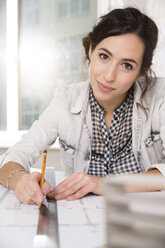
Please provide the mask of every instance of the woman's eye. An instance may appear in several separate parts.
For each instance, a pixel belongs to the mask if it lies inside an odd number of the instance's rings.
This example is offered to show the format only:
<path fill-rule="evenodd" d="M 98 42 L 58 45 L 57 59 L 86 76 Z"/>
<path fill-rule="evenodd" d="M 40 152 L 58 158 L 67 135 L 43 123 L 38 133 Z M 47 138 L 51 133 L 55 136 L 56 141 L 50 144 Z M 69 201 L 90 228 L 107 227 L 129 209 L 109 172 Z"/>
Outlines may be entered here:
<path fill-rule="evenodd" d="M 98 55 L 100 56 L 99 57 L 103 60 L 107 60 L 108 59 L 108 55 L 107 55 L 103 53 L 102 53 Z"/>
<path fill-rule="evenodd" d="M 132 65 L 128 63 L 124 63 L 123 66 L 126 70 L 132 70 L 133 68 L 133 66 Z"/>

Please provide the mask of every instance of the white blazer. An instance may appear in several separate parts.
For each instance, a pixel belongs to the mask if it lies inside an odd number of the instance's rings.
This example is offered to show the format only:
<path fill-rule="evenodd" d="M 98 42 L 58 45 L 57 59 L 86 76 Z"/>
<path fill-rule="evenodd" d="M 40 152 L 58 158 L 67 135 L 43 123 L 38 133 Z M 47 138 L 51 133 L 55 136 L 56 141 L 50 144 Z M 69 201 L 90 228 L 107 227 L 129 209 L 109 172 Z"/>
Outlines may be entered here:
<path fill-rule="evenodd" d="M 90 106 L 89 101 L 89 81 L 84 82 L 62 86 L 56 89 L 54 97 L 51 103 L 41 115 L 38 120 L 36 120 L 26 135 L 23 136 L 21 141 L 10 148 L 8 150 L 2 157 L 1 162 L 1 166 L 10 161 L 14 161 L 21 164 L 28 172 L 30 167 L 38 158 L 43 151 L 51 146 L 59 136 L 62 159 L 67 173 L 78 172 L 82 172 L 87 173 L 89 167 L 91 156 L 92 127 Z M 150 88 L 141 100 L 142 90 L 138 81 L 134 83 L 134 98 L 133 115 L 132 134 L 133 152 L 138 162 L 144 171 L 153 168 L 159 169 L 164 176 L 165 174 L 165 80 L 159 78 L 152 88 Z M 142 100 L 144 101 L 142 107 Z"/>

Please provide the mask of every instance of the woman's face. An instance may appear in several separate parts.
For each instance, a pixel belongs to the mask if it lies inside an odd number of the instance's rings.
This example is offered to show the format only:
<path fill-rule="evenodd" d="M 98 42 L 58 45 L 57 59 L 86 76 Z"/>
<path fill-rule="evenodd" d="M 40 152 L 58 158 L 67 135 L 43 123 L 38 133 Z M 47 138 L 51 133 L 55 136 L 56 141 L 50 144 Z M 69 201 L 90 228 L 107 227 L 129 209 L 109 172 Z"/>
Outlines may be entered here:
<path fill-rule="evenodd" d="M 106 38 L 99 43 L 94 50 L 89 52 L 90 63 L 89 72 L 90 83 L 93 90 L 94 96 L 101 106 L 106 108 L 110 103 L 116 107 L 120 105 L 126 96 L 127 92 L 134 82 L 140 75 L 140 71 L 142 63 L 144 51 L 144 43 L 139 39 L 137 35 L 129 33 L 124 35 L 114 36 Z"/>

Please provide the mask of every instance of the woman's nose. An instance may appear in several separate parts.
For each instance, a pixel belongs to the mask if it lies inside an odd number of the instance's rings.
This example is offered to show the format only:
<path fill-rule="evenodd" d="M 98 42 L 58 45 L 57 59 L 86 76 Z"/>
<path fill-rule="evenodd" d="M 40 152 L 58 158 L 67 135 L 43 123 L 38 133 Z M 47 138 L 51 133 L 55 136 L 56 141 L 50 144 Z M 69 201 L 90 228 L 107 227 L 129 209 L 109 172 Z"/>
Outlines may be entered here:
<path fill-rule="evenodd" d="M 104 73 L 104 78 L 105 76 L 106 81 L 114 81 L 116 77 L 116 67 L 112 65 L 111 66 L 107 66 Z"/>

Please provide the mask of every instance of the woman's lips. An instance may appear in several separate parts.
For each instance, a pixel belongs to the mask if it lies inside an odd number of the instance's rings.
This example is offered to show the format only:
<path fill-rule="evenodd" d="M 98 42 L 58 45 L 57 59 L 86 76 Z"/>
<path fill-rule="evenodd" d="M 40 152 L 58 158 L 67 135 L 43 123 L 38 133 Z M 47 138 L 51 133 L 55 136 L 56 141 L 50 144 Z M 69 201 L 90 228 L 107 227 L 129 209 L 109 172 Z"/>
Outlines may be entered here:
<path fill-rule="evenodd" d="M 101 90 L 104 92 L 110 92 L 115 89 L 113 88 L 112 88 L 103 84 L 99 82 L 97 82 L 98 84 L 98 86 L 100 89 Z"/>

